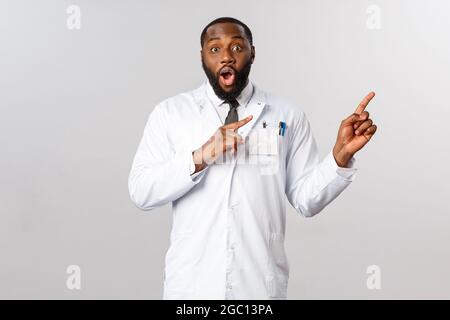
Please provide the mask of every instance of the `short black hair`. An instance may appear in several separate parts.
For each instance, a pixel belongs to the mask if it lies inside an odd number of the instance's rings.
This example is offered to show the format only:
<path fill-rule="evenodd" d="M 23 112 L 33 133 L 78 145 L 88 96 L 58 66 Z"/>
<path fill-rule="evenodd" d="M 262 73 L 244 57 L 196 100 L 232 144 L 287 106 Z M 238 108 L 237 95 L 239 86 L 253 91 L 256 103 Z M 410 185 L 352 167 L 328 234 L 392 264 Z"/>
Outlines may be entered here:
<path fill-rule="evenodd" d="M 251 46 L 252 44 L 253 46 L 253 40 L 252 33 L 248 26 L 244 23 L 237 19 L 230 17 L 221 17 L 212 21 L 207 25 L 206 25 L 201 34 L 201 38 L 200 39 L 201 43 L 201 47 L 203 47 L 204 42 L 207 30 L 210 26 L 220 23 L 234 23 L 239 25 L 243 27 L 246 36 Z"/>

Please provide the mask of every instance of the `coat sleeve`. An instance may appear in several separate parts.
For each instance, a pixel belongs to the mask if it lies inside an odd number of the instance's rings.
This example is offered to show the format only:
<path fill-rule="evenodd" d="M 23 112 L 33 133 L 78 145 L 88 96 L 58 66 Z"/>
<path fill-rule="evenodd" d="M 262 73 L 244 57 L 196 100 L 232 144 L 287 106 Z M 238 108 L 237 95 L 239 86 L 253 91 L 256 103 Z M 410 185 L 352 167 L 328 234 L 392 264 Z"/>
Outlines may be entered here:
<path fill-rule="evenodd" d="M 301 214 L 306 217 L 311 217 L 318 213 L 323 209 L 343 191 L 351 182 L 355 178 L 357 169 L 353 167 L 355 160 L 353 156 L 349 163 L 349 168 L 343 168 L 338 166 L 331 151 L 322 161 L 320 161 L 317 146 L 311 130 L 309 122 L 303 112 L 299 112 L 296 116 L 290 138 L 286 162 L 286 193 L 288 200 L 295 209 Z"/>
<path fill-rule="evenodd" d="M 191 176 L 191 171 L 193 164 L 192 150 L 175 148 L 173 143 L 170 139 L 168 130 L 175 127 L 168 124 L 166 112 L 162 105 L 158 105 L 151 113 L 146 124 L 143 135 L 134 158 L 128 180 L 128 185 L 130 197 L 136 206 L 143 210 L 149 210 L 173 201 L 181 197 L 185 194 L 202 179 L 206 169 Z"/>

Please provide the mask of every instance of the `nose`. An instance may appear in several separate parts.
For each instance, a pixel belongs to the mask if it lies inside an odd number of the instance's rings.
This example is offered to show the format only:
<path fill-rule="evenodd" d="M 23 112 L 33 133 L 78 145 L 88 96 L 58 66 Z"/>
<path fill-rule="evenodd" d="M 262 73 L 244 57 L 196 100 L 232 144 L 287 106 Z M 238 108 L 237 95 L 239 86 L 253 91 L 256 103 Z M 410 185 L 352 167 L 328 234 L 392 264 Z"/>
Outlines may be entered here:
<path fill-rule="evenodd" d="M 221 63 L 226 65 L 229 64 L 233 64 L 235 62 L 235 58 L 233 56 L 232 52 L 228 49 L 224 50 L 223 49 L 223 54 L 222 56 Z"/>

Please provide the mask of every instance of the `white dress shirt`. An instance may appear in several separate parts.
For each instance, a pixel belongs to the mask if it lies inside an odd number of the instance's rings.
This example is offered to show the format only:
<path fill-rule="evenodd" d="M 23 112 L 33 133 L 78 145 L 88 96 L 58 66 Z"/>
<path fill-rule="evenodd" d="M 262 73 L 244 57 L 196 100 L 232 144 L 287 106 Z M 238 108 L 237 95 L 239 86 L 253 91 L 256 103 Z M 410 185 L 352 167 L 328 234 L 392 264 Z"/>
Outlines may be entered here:
<path fill-rule="evenodd" d="M 207 82 L 206 95 L 212 105 L 217 113 L 219 117 L 222 124 L 223 125 L 230 109 L 230 105 L 223 100 L 219 98 L 215 93 L 212 87 L 209 82 Z M 244 108 L 246 108 L 249 101 L 253 94 L 253 86 L 250 79 L 247 84 L 239 95 L 236 99 L 240 105 L 235 109 L 238 113 L 238 118 L 243 119 L 242 115 Z M 190 173 L 194 179 L 200 172 L 195 173 L 195 164 L 193 159 L 190 166 Z"/>
<path fill-rule="evenodd" d="M 214 107 L 224 125 L 226 117 L 230 109 L 230 105 L 218 97 L 215 93 L 212 87 L 208 82 L 206 93 L 208 98 Z M 241 115 L 243 111 L 242 111 L 247 105 L 253 93 L 253 86 L 250 80 L 244 88 L 240 94 L 236 99 L 238 101 L 239 105 L 236 110 L 237 110 L 239 119 L 243 118 Z"/>
<path fill-rule="evenodd" d="M 209 83 L 205 81 L 198 89 L 169 98 L 158 104 L 150 115 L 129 174 L 129 190 L 132 201 L 144 211 L 172 202 L 173 218 L 170 246 L 165 258 L 164 283 L 164 299 L 285 299 L 289 275 L 289 266 L 284 248 L 286 209 L 285 196 L 298 213 L 306 217 L 311 217 L 318 213 L 342 192 L 356 176 L 355 158 L 350 159 L 349 168 L 338 168 L 331 151 L 320 161 L 317 147 L 308 120 L 302 111 L 286 102 L 261 90 L 250 81 L 239 98 L 238 114 L 240 119 L 253 114 L 253 119 L 237 131 L 246 141 L 238 149 L 238 154 L 229 158 L 226 162 L 212 164 L 192 176 L 192 151 L 202 146 L 222 124 L 229 109 L 228 105 L 221 105 L 220 99 L 215 96 Z M 280 121 L 287 123 L 284 135 L 280 135 L 277 126 Z"/>

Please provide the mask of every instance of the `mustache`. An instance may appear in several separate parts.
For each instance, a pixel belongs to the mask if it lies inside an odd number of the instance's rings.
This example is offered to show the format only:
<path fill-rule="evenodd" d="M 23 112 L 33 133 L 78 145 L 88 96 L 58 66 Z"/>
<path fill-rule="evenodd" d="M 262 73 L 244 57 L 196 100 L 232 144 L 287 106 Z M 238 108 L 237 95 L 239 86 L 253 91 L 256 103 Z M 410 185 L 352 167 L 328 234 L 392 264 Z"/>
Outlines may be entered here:
<path fill-rule="evenodd" d="M 205 73 L 216 95 L 221 99 L 226 101 L 237 98 L 242 91 L 246 87 L 248 77 L 250 73 L 252 62 L 250 57 L 241 70 L 237 70 L 237 69 L 231 66 L 225 66 L 221 68 L 217 73 L 206 66 L 204 59 L 202 59 L 202 66 Z M 236 81 L 234 85 L 232 90 L 228 92 L 223 90 L 219 83 L 220 72 L 224 67 L 232 68 L 235 73 Z"/>

